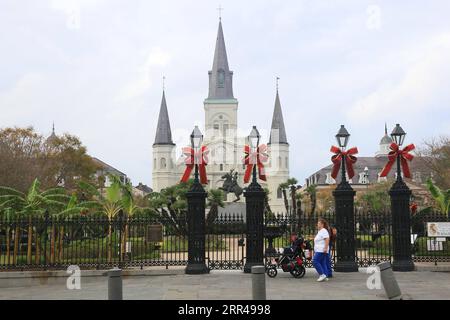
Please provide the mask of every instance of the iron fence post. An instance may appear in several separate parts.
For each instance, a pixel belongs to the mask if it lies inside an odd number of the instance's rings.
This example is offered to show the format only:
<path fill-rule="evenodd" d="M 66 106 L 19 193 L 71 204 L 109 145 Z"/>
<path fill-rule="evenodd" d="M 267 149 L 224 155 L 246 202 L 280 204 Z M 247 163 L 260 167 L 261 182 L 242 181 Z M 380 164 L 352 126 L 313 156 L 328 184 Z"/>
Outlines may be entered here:
<path fill-rule="evenodd" d="M 44 242 L 44 270 L 48 269 L 47 268 L 47 245 L 48 235 L 49 217 L 49 213 L 47 209 L 44 214 L 44 222 L 45 226 L 44 231 L 45 229 Z"/>
<path fill-rule="evenodd" d="M 123 210 L 120 210 L 119 213 L 119 268 L 122 268 L 123 254 L 122 249 L 122 245 L 126 245 L 122 243 L 123 237 L 123 229 L 122 231 L 123 225 L 123 219 L 124 213 L 123 215 Z"/>
<path fill-rule="evenodd" d="M 248 187 L 244 193 L 246 200 L 246 262 L 244 266 L 244 273 L 251 273 L 251 268 L 254 266 L 264 266 L 264 255 L 263 253 L 264 249 L 263 226 L 264 205 L 265 193 L 261 186 L 257 183 L 256 178 L 254 178 L 252 183 Z M 254 166 L 255 171 L 256 166 Z M 255 172 L 254 177 L 256 177 Z"/>
<path fill-rule="evenodd" d="M 198 178 L 198 166 L 196 163 L 195 168 L 195 177 L 194 182 L 190 190 L 186 194 L 188 205 L 187 220 L 188 218 L 188 262 L 185 271 L 186 274 L 201 274 L 208 273 L 209 270 L 205 263 L 205 202 L 207 195 Z"/>
<path fill-rule="evenodd" d="M 341 181 L 333 193 L 335 200 L 336 226 L 337 230 L 336 247 L 336 258 L 335 271 L 340 272 L 358 272 L 358 265 L 356 262 L 355 237 L 354 208 L 354 198 L 356 193 L 346 179 L 345 166 L 345 155 L 342 158 L 342 174 Z"/>
<path fill-rule="evenodd" d="M 410 203 L 411 191 L 401 177 L 400 169 L 398 168 L 397 180 L 392 186 L 389 192 L 391 200 L 392 228 L 393 240 L 393 262 L 392 267 L 394 271 L 414 271 L 415 267 L 412 259 L 411 246 L 410 242 L 411 240 L 411 230 Z"/>

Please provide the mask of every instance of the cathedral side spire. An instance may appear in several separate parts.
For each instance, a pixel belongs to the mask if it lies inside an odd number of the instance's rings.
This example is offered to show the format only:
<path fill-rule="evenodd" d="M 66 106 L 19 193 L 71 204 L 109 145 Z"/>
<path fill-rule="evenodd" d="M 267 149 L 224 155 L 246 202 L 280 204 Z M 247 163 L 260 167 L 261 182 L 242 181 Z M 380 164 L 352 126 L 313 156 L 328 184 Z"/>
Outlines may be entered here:
<path fill-rule="evenodd" d="M 174 145 L 172 139 L 171 130 L 166 100 L 165 95 L 165 91 L 163 90 L 162 100 L 161 103 L 158 121 L 155 139 L 154 145 Z"/>
<path fill-rule="evenodd" d="M 288 144 L 287 140 L 286 133 L 283 116 L 281 106 L 278 89 L 278 82 L 279 78 L 277 76 L 277 86 L 275 104 L 272 121 L 270 138 L 269 140 L 269 144 Z"/>
<path fill-rule="evenodd" d="M 220 17 L 216 43 L 213 64 L 212 69 L 209 73 L 209 90 L 208 99 L 234 99 L 232 87 L 232 80 L 233 72 L 229 68 L 225 44 L 222 26 L 222 22 Z"/>

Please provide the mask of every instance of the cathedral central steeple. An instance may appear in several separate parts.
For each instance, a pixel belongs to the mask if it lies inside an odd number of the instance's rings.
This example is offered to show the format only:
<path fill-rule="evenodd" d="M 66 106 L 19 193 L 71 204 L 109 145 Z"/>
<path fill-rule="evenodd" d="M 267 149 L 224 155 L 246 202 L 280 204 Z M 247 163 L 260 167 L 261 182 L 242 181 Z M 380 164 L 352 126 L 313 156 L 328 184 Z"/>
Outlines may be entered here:
<path fill-rule="evenodd" d="M 229 68 L 226 50 L 223 32 L 221 19 L 220 18 L 217 37 L 213 63 L 212 69 L 209 73 L 209 90 L 208 99 L 234 99 L 232 85 L 232 80 L 233 72 L 229 70 Z"/>

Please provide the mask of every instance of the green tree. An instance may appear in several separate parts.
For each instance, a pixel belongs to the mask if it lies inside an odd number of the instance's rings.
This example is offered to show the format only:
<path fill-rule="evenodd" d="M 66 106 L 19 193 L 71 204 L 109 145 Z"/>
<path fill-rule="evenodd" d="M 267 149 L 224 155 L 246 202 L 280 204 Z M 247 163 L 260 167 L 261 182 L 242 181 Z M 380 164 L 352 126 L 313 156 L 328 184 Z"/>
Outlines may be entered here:
<path fill-rule="evenodd" d="M 289 211 L 289 202 L 287 196 L 287 189 L 289 188 L 289 184 L 286 182 L 282 182 L 284 183 L 280 183 L 278 187 L 281 191 L 282 193 L 285 207 L 287 214 Z"/>
<path fill-rule="evenodd" d="M 378 214 L 387 214 L 390 210 L 390 200 L 389 191 L 390 187 L 388 183 L 381 183 L 375 185 L 370 189 L 366 192 L 360 195 L 356 201 L 357 205 L 365 209 Z"/>
<path fill-rule="evenodd" d="M 220 207 L 224 207 L 224 194 L 222 190 L 216 189 L 212 189 L 208 191 L 207 202 L 207 204 L 209 208 L 209 212 L 206 219 L 206 228 L 209 229 L 212 227 L 214 222 L 218 216 L 218 208 Z"/>
<path fill-rule="evenodd" d="M 105 188 L 104 193 L 102 193 L 91 184 L 81 181 L 79 184 L 80 188 L 90 195 L 94 197 L 94 201 L 87 201 L 83 203 L 84 206 L 94 210 L 93 212 L 99 212 L 106 216 L 109 222 L 108 226 L 107 253 L 108 262 L 112 262 L 112 223 L 118 214 L 123 211 L 124 205 L 122 195 L 122 187 L 119 178 L 111 174 L 110 178 L 111 184 Z"/>
<path fill-rule="evenodd" d="M 438 186 L 433 183 L 431 179 L 428 179 L 426 185 L 427 183 L 427 187 L 440 211 L 444 214 L 449 214 L 450 206 L 450 189 L 446 190 L 441 190 Z"/>
<path fill-rule="evenodd" d="M 65 193 L 64 188 L 53 188 L 43 191 L 41 190 L 39 180 L 35 179 L 29 188 L 27 194 L 20 191 L 9 187 L 0 186 L 0 212 L 6 212 L 8 221 L 28 218 L 27 243 L 27 263 L 30 264 L 32 257 L 32 244 L 33 232 L 32 221 L 33 217 L 43 216 L 46 211 L 51 212 L 57 212 L 64 207 L 69 197 Z M 17 263 L 17 255 L 21 230 L 17 223 L 14 232 L 14 241 L 13 264 Z M 36 233 L 35 238 L 37 244 L 39 240 Z M 7 237 L 11 236 L 7 230 Z"/>
<path fill-rule="evenodd" d="M 314 215 L 317 205 L 317 188 L 315 185 L 311 185 L 306 188 L 306 191 L 310 198 L 311 208 L 311 215 Z"/>
<path fill-rule="evenodd" d="M 297 203 L 296 194 L 298 187 L 298 182 L 296 178 L 290 177 L 286 182 L 289 188 L 290 192 L 291 202 L 292 206 L 292 210 L 291 214 L 296 214 L 297 210 Z"/>
<path fill-rule="evenodd" d="M 77 137 L 67 134 L 52 137 L 52 139 L 46 139 L 40 134 L 34 131 L 33 127 L 21 128 L 13 127 L 15 128 L 8 128 L 0 129 L 0 185 L 7 186 L 26 193 L 36 177 L 39 180 L 42 188 L 45 189 L 64 185 L 65 188 L 70 189 L 75 188 L 77 180 L 82 179 L 90 181 L 97 168 L 96 164 L 88 154 L 86 148 Z"/>
<path fill-rule="evenodd" d="M 418 153 L 419 157 L 417 159 L 433 172 L 433 176 L 434 184 L 442 189 L 450 189 L 450 136 L 442 136 L 437 138 L 433 138 L 429 140 L 424 142 L 423 146 L 419 147 Z"/>
<path fill-rule="evenodd" d="M 265 204 L 264 209 L 264 213 L 266 217 L 270 219 L 274 217 L 274 215 L 271 209 L 270 204 L 270 191 L 268 187 L 264 188 L 265 195 L 264 202 Z"/>

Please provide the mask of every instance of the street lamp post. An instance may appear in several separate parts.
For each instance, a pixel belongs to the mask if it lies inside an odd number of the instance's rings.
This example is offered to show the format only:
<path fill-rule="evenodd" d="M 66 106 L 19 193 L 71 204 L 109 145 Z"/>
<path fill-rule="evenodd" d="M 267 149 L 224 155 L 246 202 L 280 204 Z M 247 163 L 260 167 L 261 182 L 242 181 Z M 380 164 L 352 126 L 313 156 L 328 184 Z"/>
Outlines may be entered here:
<path fill-rule="evenodd" d="M 189 274 L 202 274 L 210 272 L 205 263 L 205 201 L 207 194 L 199 180 L 199 172 L 198 168 L 199 162 L 204 160 L 203 159 L 200 151 L 202 146 L 203 136 L 198 127 L 196 125 L 191 135 L 191 145 L 194 152 L 194 166 L 195 168 L 193 185 L 186 195 L 187 199 L 188 207 L 187 217 L 188 221 L 188 263 L 184 273 Z"/>
<path fill-rule="evenodd" d="M 255 125 L 252 130 L 249 136 L 249 142 L 252 154 L 257 155 L 254 157 L 250 157 L 250 160 L 253 165 L 252 181 L 246 189 L 244 193 L 246 200 L 246 262 L 244 266 L 244 273 L 251 273 L 251 266 L 264 266 L 264 257 L 263 253 L 264 249 L 263 226 L 264 203 L 265 193 L 262 187 L 257 181 L 258 146 L 259 147 L 260 135 Z"/>
<path fill-rule="evenodd" d="M 343 153 L 341 161 L 341 181 L 333 192 L 333 195 L 335 199 L 335 204 L 336 226 L 338 234 L 336 241 L 336 261 L 335 270 L 338 272 L 358 272 L 358 266 L 356 262 L 355 245 L 355 237 L 354 204 L 354 198 L 356 193 L 350 185 L 346 178 L 346 155 Z M 341 127 L 336 135 L 336 138 L 339 146 L 343 152 L 347 146 L 350 135 L 343 124 Z"/>
<path fill-rule="evenodd" d="M 410 233 L 411 222 L 410 215 L 410 200 L 412 192 L 411 191 L 402 178 L 400 153 L 397 156 L 397 177 L 389 192 L 391 200 L 391 205 L 393 240 L 393 248 L 394 252 L 393 257 L 393 264 L 392 266 L 394 271 L 412 271 L 415 269 L 411 254 Z M 391 136 L 394 141 L 399 147 L 403 144 L 406 134 L 399 124 L 396 125 L 391 134 Z"/>

